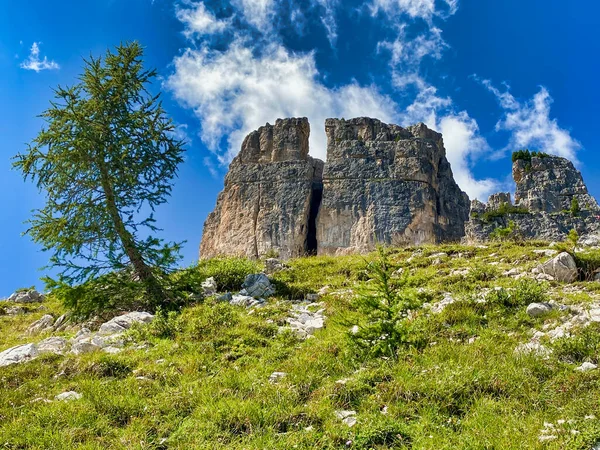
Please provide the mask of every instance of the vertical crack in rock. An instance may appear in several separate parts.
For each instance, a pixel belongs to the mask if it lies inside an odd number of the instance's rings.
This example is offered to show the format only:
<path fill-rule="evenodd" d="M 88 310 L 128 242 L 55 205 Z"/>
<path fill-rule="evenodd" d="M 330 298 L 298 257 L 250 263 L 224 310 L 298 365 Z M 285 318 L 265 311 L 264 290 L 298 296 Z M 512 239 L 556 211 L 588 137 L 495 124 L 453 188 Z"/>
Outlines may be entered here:
<path fill-rule="evenodd" d="M 313 186 L 310 205 L 310 212 L 308 220 L 308 229 L 306 249 L 306 253 L 309 255 L 316 255 L 318 246 L 317 240 L 316 223 L 322 199 L 323 188 L 322 183 L 314 183 Z"/>
<path fill-rule="evenodd" d="M 308 156 L 310 127 L 307 118 L 277 119 L 275 125 L 267 124 L 247 136 L 238 155 L 233 160 L 226 176 L 224 190 L 219 194 L 215 209 L 206 219 L 200 249 L 200 258 L 208 258 L 220 255 L 234 255 L 256 258 L 275 251 L 282 259 L 305 255 L 307 246 L 308 222 L 310 216 L 311 200 L 315 178 L 321 179 L 323 162 Z"/>

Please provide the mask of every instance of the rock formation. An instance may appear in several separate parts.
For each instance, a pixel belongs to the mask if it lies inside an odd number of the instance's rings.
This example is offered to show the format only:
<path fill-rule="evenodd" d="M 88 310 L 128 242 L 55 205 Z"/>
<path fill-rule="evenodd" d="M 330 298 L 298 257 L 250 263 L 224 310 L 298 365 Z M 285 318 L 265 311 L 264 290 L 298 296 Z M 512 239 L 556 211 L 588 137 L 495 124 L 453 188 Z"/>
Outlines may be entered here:
<path fill-rule="evenodd" d="M 467 239 L 482 241 L 487 240 L 495 229 L 507 227 L 510 221 L 515 222 L 517 234 L 526 239 L 563 240 L 570 230 L 575 229 L 580 236 L 588 236 L 600 231 L 600 209 L 597 202 L 589 193 L 581 175 L 569 160 L 561 157 L 544 155 L 516 160 L 513 164 L 512 173 L 516 184 L 515 203 L 511 203 L 510 194 L 494 194 L 490 197 L 487 205 L 475 199 L 471 204 L 471 217 L 466 226 Z M 573 205 L 577 206 L 576 211 L 571 210 Z"/>
<path fill-rule="evenodd" d="M 235 255 L 255 258 L 274 252 L 285 258 L 300 256 L 311 250 L 308 226 L 313 192 L 319 190 L 323 162 L 308 156 L 309 124 L 307 118 L 293 118 L 276 121 L 275 125 L 268 124 L 251 133 L 245 138 L 240 152 L 232 162 L 225 180 L 224 190 L 219 194 L 216 208 L 206 219 L 200 250 L 200 258 L 206 258 L 221 255 Z"/>
<path fill-rule="evenodd" d="M 200 250 L 200 258 L 222 255 L 237 255 L 257 258 L 273 252 L 285 259 L 309 253 L 334 254 L 372 250 L 377 242 L 386 243 L 398 242 L 417 243 L 457 240 L 464 236 L 464 223 L 468 218 L 469 200 L 454 181 L 445 153 L 441 135 L 420 124 L 406 128 L 385 124 L 376 119 L 362 118 L 348 120 L 328 119 L 326 123 L 328 160 L 323 169 L 323 162 L 308 156 L 309 125 L 307 118 L 278 120 L 274 126 L 268 124 L 247 136 L 238 155 L 231 164 L 215 209 L 206 219 Z"/>
<path fill-rule="evenodd" d="M 446 157 L 441 135 L 420 124 L 405 128 L 383 123 L 376 119 L 358 118 L 353 120 L 327 119 L 325 127 L 327 135 L 327 159 L 323 175 L 323 197 L 317 221 L 318 254 L 333 254 L 370 251 L 377 242 L 388 244 L 395 242 L 419 243 L 461 239 L 464 234 L 464 222 L 468 219 L 469 199 L 454 181 L 451 169 Z"/>

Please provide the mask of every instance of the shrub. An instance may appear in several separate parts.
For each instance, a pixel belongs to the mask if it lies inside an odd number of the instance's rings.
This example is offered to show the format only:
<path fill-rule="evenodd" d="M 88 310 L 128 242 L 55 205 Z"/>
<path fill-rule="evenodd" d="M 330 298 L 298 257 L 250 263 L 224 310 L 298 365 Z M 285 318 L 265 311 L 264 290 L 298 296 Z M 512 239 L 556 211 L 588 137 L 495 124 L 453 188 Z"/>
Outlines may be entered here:
<path fill-rule="evenodd" d="M 600 268 L 600 250 L 594 250 L 592 251 L 571 253 L 575 260 L 576 264 L 578 268 L 580 279 L 585 280 L 592 280 L 597 272 Z"/>
<path fill-rule="evenodd" d="M 523 214 L 521 215 L 530 214 L 530 212 L 527 208 L 524 208 L 512 205 L 506 203 L 502 203 L 496 210 L 489 210 L 477 216 L 483 220 L 488 223 L 492 222 L 495 218 L 502 218 L 510 214 Z"/>
<path fill-rule="evenodd" d="M 570 213 L 572 217 L 578 217 L 581 211 L 578 199 L 575 197 L 572 198 L 570 209 Z"/>
<path fill-rule="evenodd" d="M 518 236 L 518 228 L 515 222 L 510 220 L 507 227 L 497 227 L 490 235 L 490 239 L 493 240 L 505 241 L 507 240 L 516 239 Z"/>
<path fill-rule="evenodd" d="M 515 288 L 511 290 L 504 289 L 504 288 L 492 291 L 487 297 L 487 301 L 493 304 L 497 304 L 509 308 L 523 307 L 531 303 L 542 303 L 548 301 L 546 285 L 533 280 L 525 279 L 521 279 L 517 284 Z"/>
<path fill-rule="evenodd" d="M 512 153 L 512 161 L 513 163 L 519 160 L 523 160 L 528 162 L 532 162 L 531 161 L 533 157 L 545 158 L 551 156 L 547 154 L 542 152 L 537 152 L 535 151 L 531 152 L 527 149 L 523 150 L 520 150 Z"/>
<path fill-rule="evenodd" d="M 396 289 L 392 284 L 398 280 L 392 280 L 392 274 L 395 268 L 390 264 L 387 251 L 382 247 L 378 247 L 378 257 L 367 264 L 366 271 L 372 280 L 354 300 L 354 305 L 363 316 L 356 333 L 350 333 L 351 340 L 371 356 L 395 356 L 398 349 L 404 346 L 410 346 L 414 341 L 414 337 L 411 332 L 412 326 L 408 316 L 409 311 L 419 306 L 417 298 L 404 289 Z"/>
<path fill-rule="evenodd" d="M 215 280 L 219 291 L 234 291 L 240 289 L 247 275 L 254 273 L 260 272 L 261 269 L 258 262 L 243 258 L 233 257 L 222 257 L 199 261 L 199 265 L 180 271 L 172 276 L 174 285 L 178 291 L 190 293 L 196 293 L 201 292 L 201 283 L 212 276 Z"/>

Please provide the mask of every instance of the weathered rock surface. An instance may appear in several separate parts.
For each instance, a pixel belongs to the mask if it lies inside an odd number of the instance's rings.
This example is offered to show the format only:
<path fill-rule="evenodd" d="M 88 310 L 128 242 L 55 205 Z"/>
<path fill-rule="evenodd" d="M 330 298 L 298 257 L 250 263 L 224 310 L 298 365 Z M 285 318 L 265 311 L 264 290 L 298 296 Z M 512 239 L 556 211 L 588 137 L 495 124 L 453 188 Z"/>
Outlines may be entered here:
<path fill-rule="evenodd" d="M 7 300 L 8 301 L 18 303 L 30 303 L 43 302 L 45 298 L 44 295 L 35 290 L 26 290 L 24 291 L 18 291 L 12 294 Z"/>
<path fill-rule="evenodd" d="M 39 353 L 36 344 L 25 344 L 14 347 L 8 349 L 0 353 L 0 367 L 16 364 L 24 362 L 29 361 L 37 357 Z"/>
<path fill-rule="evenodd" d="M 531 211 L 553 213 L 571 209 L 571 200 L 576 199 L 581 210 L 598 210 L 599 206 L 595 199 L 589 194 L 580 172 L 576 170 L 572 163 L 565 158 L 552 156 L 532 157 L 531 161 L 523 160 L 517 160 L 513 165 L 512 173 L 516 184 L 515 204 Z"/>
<path fill-rule="evenodd" d="M 130 312 L 116 317 L 101 325 L 98 332 L 99 335 L 108 335 L 123 332 L 130 328 L 135 323 L 150 323 L 154 317 L 152 314 L 145 312 Z"/>
<path fill-rule="evenodd" d="M 578 277 L 578 270 L 574 258 L 569 253 L 563 252 L 541 265 L 537 268 L 539 272 L 550 276 L 557 281 L 570 283 L 576 281 Z"/>
<path fill-rule="evenodd" d="M 464 223 L 468 218 L 469 200 L 454 181 L 451 169 L 446 157 L 441 134 L 431 131 L 423 123 L 406 128 L 383 123 L 376 119 L 358 118 L 353 120 L 327 119 L 325 125 L 327 136 L 327 159 L 323 175 L 323 196 L 317 220 L 318 254 L 340 254 L 354 252 L 364 252 L 373 249 L 376 243 L 408 242 L 413 243 L 436 242 L 461 239 L 464 234 Z"/>
<path fill-rule="evenodd" d="M 240 295 L 253 297 L 254 298 L 265 298 L 270 296 L 274 294 L 275 290 L 269 280 L 267 276 L 263 273 L 257 274 L 251 274 L 246 277 L 244 282 L 242 286 L 243 289 L 240 291 Z"/>
<path fill-rule="evenodd" d="M 555 241 L 563 240 L 571 230 L 575 229 L 582 238 L 582 242 L 595 242 L 594 238 L 600 231 L 600 209 L 595 199 L 589 194 L 580 172 L 576 170 L 571 162 L 561 157 L 546 156 L 544 157 L 532 157 L 531 161 L 519 160 L 513 163 L 513 177 L 516 183 L 515 206 L 521 209 L 521 213 L 511 212 L 484 220 L 482 215 L 487 212 L 497 212 L 502 203 L 512 206 L 509 194 L 501 193 L 490 196 L 487 205 L 475 199 L 471 204 L 470 221 L 464 226 L 468 240 L 487 241 L 495 229 L 507 227 L 511 221 L 515 223 L 517 232 L 522 238 Z M 573 199 L 577 200 L 580 212 L 574 215 L 570 211 Z"/>
<path fill-rule="evenodd" d="M 200 258 L 208 258 L 220 255 L 235 255 L 256 258 L 273 252 L 284 258 L 299 256 L 310 251 L 308 227 L 313 191 L 318 191 L 324 162 L 308 156 L 310 127 L 307 118 L 292 118 L 276 121 L 275 125 L 268 124 L 249 134 L 244 141 L 240 152 L 232 162 L 225 180 L 224 190 L 219 194 L 216 207 L 205 222 L 200 251 Z"/>
<path fill-rule="evenodd" d="M 27 330 L 27 334 L 36 334 L 44 331 L 53 329 L 54 319 L 52 315 L 46 314 L 41 318 L 30 325 Z"/>
<path fill-rule="evenodd" d="M 526 312 L 529 316 L 534 317 L 540 317 L 548 313 L 552 310 L 552 305 L 548 303 L 532 303 L 527 306 Z"/>

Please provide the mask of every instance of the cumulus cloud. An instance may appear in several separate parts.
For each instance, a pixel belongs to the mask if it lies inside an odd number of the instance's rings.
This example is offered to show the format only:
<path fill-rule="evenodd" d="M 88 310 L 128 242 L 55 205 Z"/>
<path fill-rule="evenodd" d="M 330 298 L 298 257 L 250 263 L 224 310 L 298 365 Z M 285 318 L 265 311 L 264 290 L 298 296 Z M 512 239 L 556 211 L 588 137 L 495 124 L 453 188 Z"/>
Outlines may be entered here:
<path fill-rule="evenodd" d="M 20 64 L 20 67 L 27 70 L 32 70 L 38 73 L 43 70 L 56 70 L 61 67 L 53 60 L 48 60 L 46 56 L 41 60 L 40 55 L 39 42 L 34 42 L 31 48 L 30 53 L 27 59 Z"/>
<path fill-rule="evenodd" d="M 577 162 L 577 151 L 581 148 L 581 144 L 571 136 L 569 131 L 560 127 L 556 119 L 550 118 L 550 111 L 553 100 L 546 88 L 542 86 L 539 91 L 530 99 L 524 102 L 520 102 L 511 94 L 508 85 L 505 92 L 501 92 L 488 80 L 482 80 L 483 85 L 495 95 L 504 111 L 504 116 L 496 125 L 496 131 L 504 130 L 511 133 L 510 142 L 505 150 L 516 150 L 527 147 L 567 158 Z"/>
<path fill-rule="evenodd" d="M 452 108 L 453 101 L 449 98 L 438 96 L 436 88 L 432 86 L 428 86 L 421 90 L 413 103 L 407 108 L 403 118 L 404 125 L 422 121 L 429 127 L 443 134 L 444 143 L 449 161 L 455 178 L 460 187 L 468 194 L 471 199 L 475 198 L 485 201 L 490 194 L 499 190 L 503 183 L 498 180 L 489 178 L 477 180 L 473 174 L 473 167 L 478 159 L 489 153 L 491 149 L 487 141 L 480 135 L 478 123 L 464 111 L 454 112 Z"/>
<path fill-rule="evenodd" d="M 203 2 L 196 2 L 198 3 L 193 3 L 187 7 L 182 7 L 178 6 L 176 9 L 176 15 L 179 21 L 181 21 L 185 26 L 184 33 L 189 39 L 195 35 L 208 35 L 222 32 L 230 25 L 228 20 L 218 20 L 213 13 L 208 10 Z"/>
<path fill-rule="evenodd" d="M 245 40 L 238 39 L 225 51 L 212 50 L 206 47 L 198 50 L 188 49 L 174 60 L 174 73 L 166 80 L 166 85 L 180 102 L 193 109 L 200 122 L 202 139 L 217 156 L 222 164 L 228 163 L 237 153 L 246 134 L 262 125 L 282 117 L 308 117 L 312 124 L 311 137 L 311 155 L 325 159 L 326 141 L 323 124 L 326 117 L 343 117 L 372 116 L 391 122 L 396 114 L 394 102 L 373 86 L 363 86 L 353 82 L 334 88 L 327 88 L 319 79 L 313 53 L 295 55 L 279 44 L 270 44 L 258 56 Z"/>
<path fill-rule="evenodd" d="M 272 29 L 273 25 L 273 18 L 275 14 L 276 4 L 276 0 L 233 0 L 232 3 L 242 14 L 247 23 L 259 30 L 264 32 Z"/>

